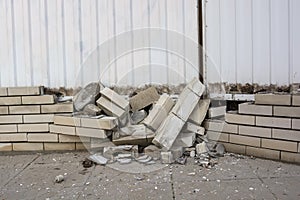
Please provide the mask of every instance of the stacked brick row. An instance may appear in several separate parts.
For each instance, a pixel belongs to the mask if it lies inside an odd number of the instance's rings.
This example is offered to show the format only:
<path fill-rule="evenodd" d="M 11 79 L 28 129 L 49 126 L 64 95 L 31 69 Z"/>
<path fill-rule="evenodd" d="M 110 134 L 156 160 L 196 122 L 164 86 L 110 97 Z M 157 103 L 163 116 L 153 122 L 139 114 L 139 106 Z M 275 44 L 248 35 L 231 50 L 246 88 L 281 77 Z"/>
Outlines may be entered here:
<path fill-rule="evenodd" d="M 228 112 L 225 116 L 225 122 L 214 120 L 206 120 L 205 125 L 207 132 L 207 136 L 209 139 L 222 142 L 225 146 L 228 152 L 239 153 L 259 157 L 296 163 L 300 163 L 300 95 L 264 94 L 257 94 L 255 97 L 255 103 L 244 103 L 239 105 L 238 112 Z"/>
<path fill-rule="evenodd" d="M 0 88 L 0 151 L 32 151 L 55 150 L 67 150 L 82 149 L 83 147 L 82 143 L 78 140 L 74 140 L 71 142 L 58 134 L 50 133 L 50 129 L 49 125 L 53 123 L 55 114 L 60 113 L 73 113 L 73 103 L 55 103 L 54 95 L 44 95 L 43 92 L 44 91 L 43 87 L 9 87 L 7 88 Z"/>

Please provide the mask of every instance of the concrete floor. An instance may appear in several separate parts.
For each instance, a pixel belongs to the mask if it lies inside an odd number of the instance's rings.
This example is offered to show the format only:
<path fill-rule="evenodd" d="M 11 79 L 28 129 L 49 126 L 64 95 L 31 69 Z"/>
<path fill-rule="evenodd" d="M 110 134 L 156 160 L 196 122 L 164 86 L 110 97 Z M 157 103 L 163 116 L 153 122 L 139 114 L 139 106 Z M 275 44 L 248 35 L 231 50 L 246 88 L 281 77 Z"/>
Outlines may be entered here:
<path fill-rule="evenodd" d="M 124 172 L 113 166 L 95 166 L 86 169 L 82 167 L 81 161 L 90 154 L 87 152 L 70 152 L 68 153 L 36 154 L 13 154 L 15 155 L 0 154 L 0 199 L 141 199 L 252 199 L 300 199 L 300 166 L 278 162 L 260 159 L 254 159 L 247 157 L 241 158 L 228 155 L 219 159 L 218 164 L 211 169 L 205 169 L 194 164 L 190 159 L 186 165 L 161 165 L 154 171 L 147 173 L 130 173 Z M 61 183 L 54 183 L 55 176 L 60 174 L 65 175 L 65 180 Z M 126 167 L 132 169 L 132 167 Z"/>

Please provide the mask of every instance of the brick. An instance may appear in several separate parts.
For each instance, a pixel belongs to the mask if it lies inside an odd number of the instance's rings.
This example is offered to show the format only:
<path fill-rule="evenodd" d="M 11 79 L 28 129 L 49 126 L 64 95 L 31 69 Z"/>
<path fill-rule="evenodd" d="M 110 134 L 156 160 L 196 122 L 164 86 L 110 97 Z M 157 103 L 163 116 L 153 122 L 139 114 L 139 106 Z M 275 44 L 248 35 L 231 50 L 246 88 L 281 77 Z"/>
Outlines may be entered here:
<path fill-rule="evenodd" d="M 48 132 L 49 130 L 49 124 L 18 124 L 18 132 Z"/>
<path fill-rule="evenodd" d="M 213 107 L 209 108 L 208 113 L 208 118 L 212 118 L 221 117 L 225 115 L 226 111 L 226 106 L 222 106 L 218 107 Z"/>
<path fill-rule="evenodd" d="M 249 126 L 241 126 L 240 124 L 239 129 L 239 134 L 242 135 L 255 136 L 260 137 L 271 138 L 272 129 L 270 128 L 265 128 Z"/>
<path fill-rule="evenodd" d="M 46 105 L 41 105 L 41 112 L 44 113 L 72 113 L 73 111 L 73 104 L 71 103 L 58 103 L 60 104 Z"/>
<path fill-rule="evenodd" d="M 269 127 L 286 128 L 291 128 L 291 119 L 286 118 L 272 117 L 263 117 L 257 116 L 256 119 L 256 125 L 258 126 Z"/>
<path fill-rule="evenodd" d="M 13 143 L 13 151 L 41 151 L 45 150 L 43 148 L 43 143 Z"/>
<path fill-rule="evenodd" d="M 12 114 L 36 114 L 40 113 L 40 106 L 9 106 L 9 113 Z"/>
<path fill-rule="evenodd" d="M 131 97 L 129 101 L 130 105 L 132 111 L 136 111 L 144 108 L 156 102 L 160 97 L 155 88 L 156 87 L 151 87 L 142 91 L 135 95 L 136 96 Z"/>
<path fill-rule="evenodd" d="M 68 135 L 76 135 L 75 127 L 70 126 L 54 125 L 50 124 L 52 125 L 49 125 L 50 132 L 53 133 L 58 133 Z"/>
<path fill-rule="evenodd" d="M 0 143 L 0 152 L 3 151 L 12 151 L 12 143 Z"/>
<path fill-rule="evenodd" d="M 240 124 L 251 125 L 255 125 L 255 116 L 245 115 L 241 115 L 234 113 L 226 113 L 225 116 L 225 120 L 227 123 Z"/>
<path fill-rule="evenodd" d="M 27 136 L 28 142 L 58 142 L 58 134 L 42 133 L 29 133 Z"/>
<path fill-rule="evenodd" d="M 295 106 L 300 106 L 300 95 L 293 95 L 292 98 L 292 105 Z"/>
<path fill-rule="evenodd" d="M 0 134 L 0 141 L 3 142 L 20 142 L 27 141 L 27 134 L 25 133 L 10 133 L 6 134 Z"/>
<path fill-rule="evenodd" d="M 41 96 L 23 96 L 22 99 L 22 104 L 27 104 L 25 105 L 30 104 L 54 104 L 54 96 L 52 95 L 45 95 Z"/>
<path fill-rule="evenodd" d="M 255 104 L 272 105 L 291 105 L 291 95 L 272 94 L 255 94 Z"/>
<path fill-rule="evenodd" d="M 0 97 L 0 105 L 21 105 L 21 97 Z"/>
<path fill-rule="evenodd" d="M 201 97 L 203 93 L 205 90 L 205 86 L 200 82 L 198 78 L 194 77 L 187 85 L 186 87 L 192 91 L 194 93 L 200 97 Z"/>
<path fill-rule="evenodd" d="M 241 114 L 255 115 L 272 116 L 272 111 L 273 113 L 272 106 L 262 105 L 256 105 L 252 103 L 246 102 L 248 103 L 244 103 L 240 104 L 239 105 L 238 113 Z"/>
<path fill-rule="evenodd" d="M 121 118 L 125 116 L 126 113 L 127 112 L 112 102 L 108 99 L 104 97 L 100 97 L 96 102 L 99 107 L 107 114 L 112 116 Z"/>
<path fill-rule="evenodd" d="M 175 140 L 183 127 L 185 123 L 183 120 L 174 115 L 175 114 L 170 113 L 168 116 L 156 131 L 156 135 L 152 142 L 154 144 L 161 147 L 165 150 L 169 150 L 172 146 Z"/>
<path fill-rule="evenodd" d="M 206 131 L 206 135 L 209 140 L 224 142 L 229 142 L 229 134 L 219 132 L 213 131 Z"/>
<path fill-rule="evenodd" d="M 74 117 L 70 115 L 55 115 L 53 119 L 54 120 L 54 124 L 62 125 L 71 126 L 81 126 L 81 122 L 80 118 Z"/>
<path fill-rule="evenodd" d="M 107 138 L 106 131 L 101 129 L 84 128 L 80 127 L 76 127 L 76 135 L 79 136 L 89 137 L 98 138 Z"/>
<path fill-rule="evenodd" d="M 110 130 L 116 127 L 118 123 L 118 121 L 116 117 L 105 117 L 97 119 L 95 118 L 81 118 L 81 126 L 83 127 L 92 128 L 96 128 L 101 129 Z"/>
<path fill-rule="evenodd" d="M 186 122 L 184 126 L 181 131 L 182 132 L 188 132 L 186 133 L 191 132 L 196 133 L 198 135 L 204 135 L 205 131 L 206 130 L 202 127 L 198 125 L 194 124 L 190 122 Z"/>
<path fill-rule="evenodd" d="M 1 87 L 0 88 L 0 96 L 7 96 L 7 88 Z"/>
<path fill-rule="evenodd" d="M 162 95 L 161 95 L 159 99 L 150 112 L 148 116 L 144 119 L 143 124 L 155 131 L 156 131 L 161 124 L 163 120 L 167 117 L 173 107 L 175 103 L 168 94 L 164 94 Z"/>
<path fill-rule="evenodd" d="M 298 151 L 300 154 L 300 143 L 298 143 Z"/>
<path fill-rule="evenodd" d="M 292 119 L 292 129 L 296 129 L 300 130 L 300 119 Z"/>
<path fill-rule="evenodd" d="M 297 152 L 297 142 L 286 141 L 270 139 L 262 139 L 262 144 L 261 146 L 265 148 L 280 150 L 286 151 Z"/>
<path fill-rule="evenodd" d="M 221 120 L 205 120 L 204 124 L 204 128 L 207 130 L 211 131 L 222 132 L 227 133 L 238 134 L 238 125 L 233 124 L 229 124 Z"/>
<path fill-rule="evenodd" d="M 129 103 L 125 98 L 118 94 L 114 91 L 109 88 L 105 88 L 99 92 L 101 93 L 101 94 L 115 104 L 124 110 L 129 110 Z"/>
<path fill-rule="evenodd" d="M 273 129 L 272 132 L 272 137 L 274 138 L 283 139 L 287 140 L 298 141 L 300 142 L 300 131 L 293 130 L 277 129 Z"/>
<path fill-rule="evenodd" d="M 75 143 L 44 143 L 44 150 L 47 151 L 56 151 L 71 150 L 75 150 Z"/>
<path fill-rule="evenodd" d="M 0 106 L 0 115 L 7 115 L 8 113 L 8 106 Z"/>
<path fill-rule="evenodd" d="M 53 123 L 54 114 L 40 114 L 36 115 L 24 115 L 23 118 L 24 123 Z"/>
<path fill-rule="evenodd" d="M 196 134 L 193 132 L 183 133 L 181 132 L 177 137 L 172 146 L 173 147 L 189 147 L 193 146 L 194 143 L 196 138 Z"/>
<path fill-rule="evenodd" d="M 82 137 L 70 135 L 65 135 L 60 134 L 58 135 L 59 141 L 59 142 L 63 143 L 76 142 L 80 142 L 87 143 L 91 141 L 90 137 Z"/>
<path fill-rule="evenodd" d="M 175 105 L 172 109 L 171 112 L 178 117 L 184 121 L 187 121 L 189 117 L 195 108 L 199 101 L 200 97 L 193 92 L 191 92 L 186 86 L 184 89 L 179 96 L 179 97 Z M 205 114 L 207 111 L 206 109 Z M 199 114 L 201 114 L 200 112 Z"/>
<path fill-rule="evenodd" d="M 281 160 L 284 161 L 294 163 L 300 164 L 300 154 L 298 153 L 293 153 L 281 151 Z"/>
<path fill-rule="evenodd" d="M 292 117 L 300 118 L 300 107 L 292 107 L 278 106 L 274 106 L 274 116 Z"/>
<path fill-rule="evenodd" d="M 188 121 L 192 122 L 196 124 L 201 125 L 203 121 L 204 120 L 208 109 L 210 104 L 210 99 L 200 99 L 200 100 L 190 115 L 188 119 Z"/>
<path fill-rule="evenodd" d="M 8 96 L 19 96 L 36 95 L 41 95 L 42 93 L 43 88 L 38 86 L 36 87 L 8 87 Z"/>
<path fill-rule="evenodd" d="M 230 135 L 229 140 L 232 143 L 245 145 L 249 146 L 253 146 L 260 147 L 260 140 L 261 140 L 260 138 L 252 137 L 237 135 Z"/>
<path fill-rule="evenodd" d="M 13 115 L 9 116 L 10 115 L 6 116 L 0 116 L 0 124 L 12 124 L 23 123 L 22 115 Z"/>
<path fill-rule="evenodd" d="M 76 150 L 83 150 L 90 149 L 90 145 L 91 147 L 90 143 L 75 143 L 75 146 Z"/>
<path fill-rule="evenodd" d="M 246 149 L 246 155 L 247 155 L 263 158 L 271 159 L 275 160 L 279 160 L 280 158 L 280 151 L 273 150 L 260 148 L 253 147 L 247 146 Z"/>
<path fill-rule="evenodd" d="M 11 125 L 0 125 L 0 133 L 6 133 L 13 132 L 17 132 L 17 125 L 15 124 Z"/>
<path fill-rule="evenodd" d="M 222 142 L 223 145 L 225 146 L 226 152 L 235 153 L 241 154 L 245 154 L 246 152 L 246 146 L 242 145 L 234 144 L 230 143 L 226 143 Z"/>

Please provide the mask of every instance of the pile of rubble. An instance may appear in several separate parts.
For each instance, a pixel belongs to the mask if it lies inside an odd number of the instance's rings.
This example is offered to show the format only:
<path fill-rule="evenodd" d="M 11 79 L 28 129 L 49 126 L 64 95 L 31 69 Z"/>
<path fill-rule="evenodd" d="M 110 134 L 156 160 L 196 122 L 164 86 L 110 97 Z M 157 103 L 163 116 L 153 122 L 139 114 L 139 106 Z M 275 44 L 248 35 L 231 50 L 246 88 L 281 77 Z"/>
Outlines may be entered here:
<path fill-rule="evenodd" d="M 99 164 L 105 164 L 115 162 L 122 164 L 130 163 L 134 161 L 145 164 L 152 164 L 159 160 L 163 163 L 171 163 L 175 162 L 185 164 L 187 157 L 195 157 L 195 163 L 207 167 L 212 164 L 211 159 L 219 156 L 223 156 L 225 150 L 223 145 L 208 141 L 205 135 L 205 130 L 201 125 L 205 117 L 210 104 L 210 99 L 201 99 L 206 87 L 195 77 L 185 87 L 179 96 L 169 95 L 165 93 L 160 95 L 154 87 L 150 87 L 129 98 L 119 95 L 114 91 L 97 83 L 91 83 L 81 90 L 73 99 L 76 112 L 73 116 L 80 117 L 103 118 L 112 117 L 116 117 L 118 124 L 109 131 L 106 131 L 107 136 L 111 141 L 110 145 L 103 147 L 101 152 L 91 155 L 89 159 Z"/>

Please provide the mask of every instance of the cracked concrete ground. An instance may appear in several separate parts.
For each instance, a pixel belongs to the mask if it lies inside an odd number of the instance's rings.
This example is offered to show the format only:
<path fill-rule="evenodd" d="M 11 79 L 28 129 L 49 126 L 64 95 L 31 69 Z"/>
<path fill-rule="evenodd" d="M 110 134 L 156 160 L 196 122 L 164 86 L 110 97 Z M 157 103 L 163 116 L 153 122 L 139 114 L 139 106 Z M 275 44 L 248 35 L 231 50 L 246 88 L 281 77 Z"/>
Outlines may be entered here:
<path fill-rule="evenodd" d="M 101 166 L 97 165 L 87 169 L 83 168 L 81 162 L 90 154 L 87 152 L 66 152 L 64 153 L 38 154 L 0 154 L 0 186 L 1 190 L 0 195 L 0 199 L 290 199 L 300 199 L 300 166 L 296 165 L 260 159 L 255 159 L 248 157 L 227 156 L 220 158 L 217 165 L 211 169 L 206 169 L 194 164 L 192 160 L 188 160 L 187 165 L 165 165 L 155 171 L 148 173 L 126 173 L 108 166 Z M 61 183 L 54 183 L 55 176 L 60 174 L 65 175 L 65 180 Z"/>

